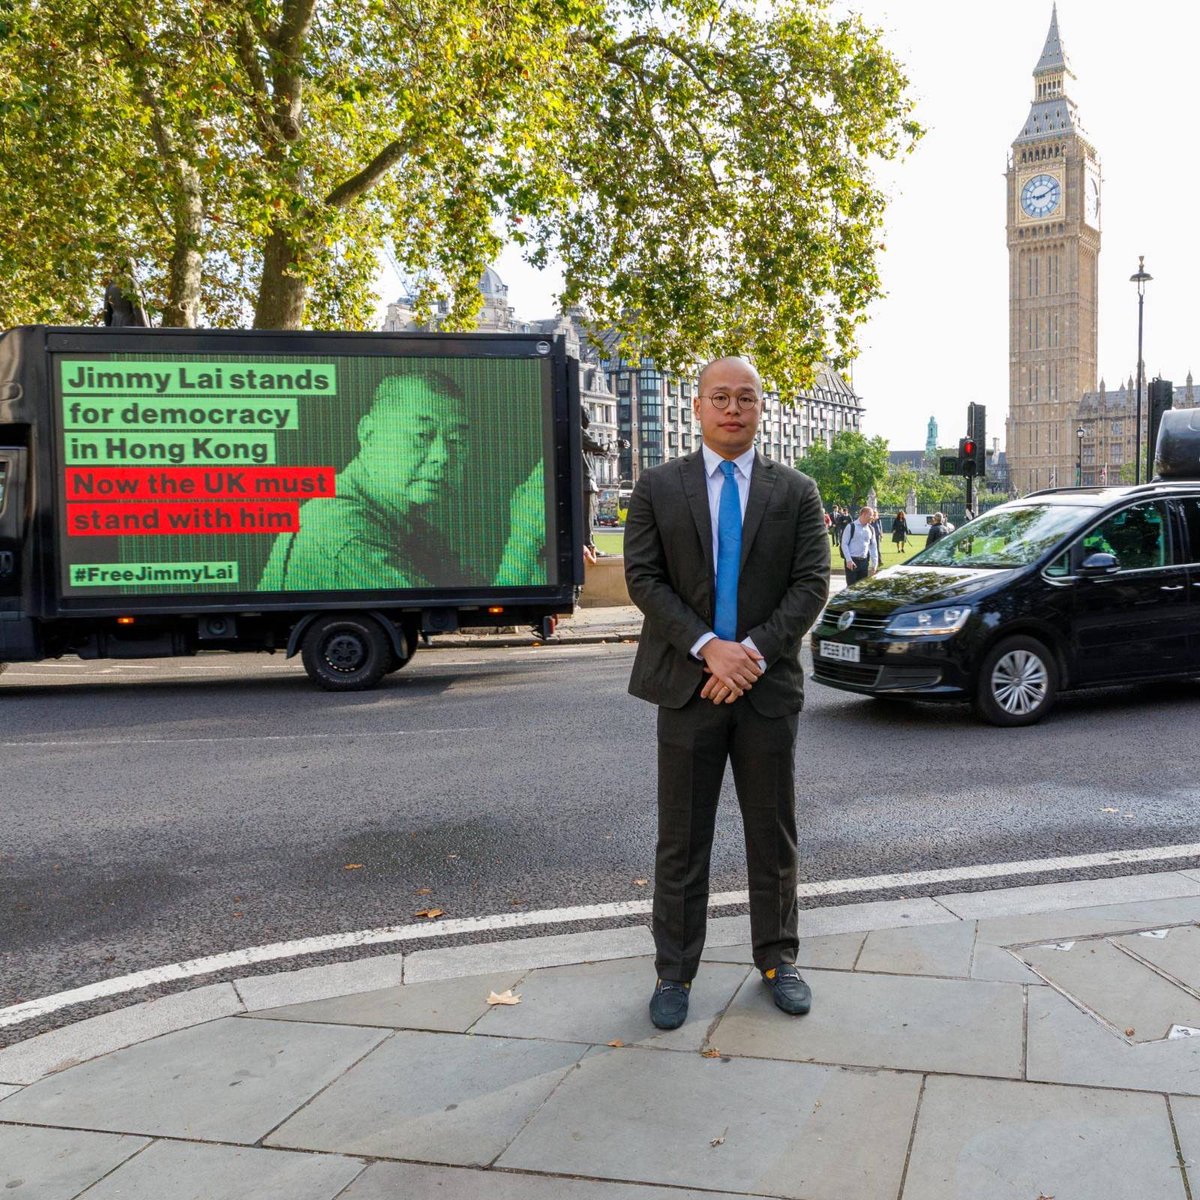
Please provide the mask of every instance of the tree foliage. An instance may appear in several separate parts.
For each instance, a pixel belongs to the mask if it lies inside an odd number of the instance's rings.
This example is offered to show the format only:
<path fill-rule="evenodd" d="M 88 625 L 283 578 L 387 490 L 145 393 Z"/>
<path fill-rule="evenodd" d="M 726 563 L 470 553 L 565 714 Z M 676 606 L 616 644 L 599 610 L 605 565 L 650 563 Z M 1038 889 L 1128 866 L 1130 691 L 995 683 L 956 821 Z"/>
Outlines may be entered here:
<path fill-rule="evenodd" d="M 96 308 L 98 278 L 136 259 L 148 301 L 168 322 L 357 327 L 371 320 L 379 248 L 387 243 L 421 286 L 421 302 L 450 301 L 450 327 L 469 327 L 478 308 L 478 276 L 507 238 L 520 242 L 535 265 L 557 255 L 566 273 L 561 301 L 626 334 L 625 349 L 676 368 L 716 352 L 749 352 L 785 394 L 810 382 L 813 363 L 845 360 L 868 303 L 881 293 L 876 261 L 885 197 L 871 174 L 876 162 L 904 153 L 917 136 L 901 66 L 860 18 L 833 16 L 825 0 L 785 0 L 766 9 L 743 0 L 0 0 L 0 274 L 7 281 L 0 322 L 88 319 Z"/>
<path fill-rule="evenodd" d="M 834 435 L 829 445 L 819 439 L 813 443 L 806 455 L 796 463 L 796 468 L 813 478 L 826 504 L 843 504 L 857 507 L 865 503 L 872 489 L 876 490 L 888 474 L 888 443 L 884 438 L 877 436 L 869 439 L 857 431 L 843 430 Z"/>

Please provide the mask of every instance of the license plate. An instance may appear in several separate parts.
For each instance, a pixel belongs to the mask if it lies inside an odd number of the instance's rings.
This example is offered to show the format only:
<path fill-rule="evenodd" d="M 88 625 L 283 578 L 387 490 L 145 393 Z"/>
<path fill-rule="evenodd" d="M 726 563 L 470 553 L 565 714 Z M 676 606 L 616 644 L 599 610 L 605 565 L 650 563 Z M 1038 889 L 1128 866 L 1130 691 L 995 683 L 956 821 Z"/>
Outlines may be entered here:
<path fill-rule="evenodd" d="M 860 646 L 821 640 L 819 647 L 820 657 L 858 663 L 860 659 Z"/>

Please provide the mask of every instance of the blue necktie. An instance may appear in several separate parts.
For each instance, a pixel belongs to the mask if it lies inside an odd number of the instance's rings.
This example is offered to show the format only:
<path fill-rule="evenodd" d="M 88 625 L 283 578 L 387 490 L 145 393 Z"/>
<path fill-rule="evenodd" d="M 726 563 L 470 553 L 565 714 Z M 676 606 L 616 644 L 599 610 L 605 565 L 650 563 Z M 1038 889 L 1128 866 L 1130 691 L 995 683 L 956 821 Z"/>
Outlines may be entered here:
<path fill-rule="evenodd" d="M 739 493 L 732 462 L 724 461 L 719 465 L 724 477 L 718 511 L 718 557 L 716 567 L 715 609 L 714 632 L 722 640 L 736 640 L 738 583 L 741 551 L 742 517 Z"/>

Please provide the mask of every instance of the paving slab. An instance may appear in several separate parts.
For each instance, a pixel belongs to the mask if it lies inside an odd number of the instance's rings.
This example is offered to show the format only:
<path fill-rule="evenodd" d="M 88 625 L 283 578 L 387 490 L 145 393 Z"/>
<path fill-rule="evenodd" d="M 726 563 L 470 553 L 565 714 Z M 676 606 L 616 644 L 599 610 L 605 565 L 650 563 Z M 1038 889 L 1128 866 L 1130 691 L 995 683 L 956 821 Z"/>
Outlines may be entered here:
<path fill-rule="evenodd" d="M 1200 1000 L 1103 938 L 1061 943 L 1061 949 L 1044 946 L 1028 946 L 1019 951 L 1021 958 L 1057 987 L 1137 1042 L 1155 1041 L 1166 1037 L 1173 1025 L 1200 1028 Z"/>
<path fill-rule="evenodd" d="M 372 991 L 403 983 L 404 954 L 374 955 L 357 961 L 331 964 L 238 979 L 233 983 L 248 1012 Z"/>
<path fill-rule="evenodd" d="M 501 992 L 516 987 L 524 974 L 520 970 L 504 973 L 467 977 L 391 987 L 356 995 L 266 1010 L 255 1015 L 263 1018 L 452 1032 L 466 1032 L 488 1011 L 487 997 L 491 991 Z"/>
<path fill-rule="evenodd" d="M 717 1059 L 639 1049 L 591 1051 L 497 1161 L 497 1166 L 681 1187 L 718 1189 L 818 1200 L 895 1200 L 919 1090 L 920 1077 L 788 1063 Z"/>
<path fill-rule="evenodd" d="M 11 1084 L 29 1084 L 53 1073 L 147 1039 L 243 1011 L 244 1007 L 232 984 L 223 982 L 136 1004 L 59 1028 L 0 1050 L 0 1081 Z"/>
<path fill-rule="evenodd" d="M 495 1006 L 473 1026 L 473 1033 L 511 1037 L 540 1038 L 602 1045 L 612 1041 L 680 1050 L 700 1050 L 708 1026 L 722 1012 L 745 979 L 749 970 L 742 964 L 710 963 L 700 973 L 692 986 L 687 1023 L 675 1031 L 658 1031 L 650 1021 L 648 1004 L 656 976 L 652 957 L 538 969 L 525 977 L 520 986 L 521 1004 L 513 1006 Z"/>
<path fill-rule="evenodd" d="M 319 1155 L 252 1148 L 158 1141 L 107 1177 L 86 1193 L 86 1200 L 243 1200 L 334 1200 L 367 1166 L 362 1160 L 330 1155 Z"/>
<path fill-rule="evenodd" d="M 971 962 L 970 978 L 988 981 L 1021 983 L 1033 986 L 1047 986 L 1044 981 L 1016 957 L 1014 953 L 1004 948 L 981 942 L 976 939 Z"/>
<path fill-rule="evenodd" d="M 1188 924 L 1200 920 L 1200 897 L 1186 896 L 1161 900 L 1102 905 L 1027 915 L 980 919 L 977 924 L 977 939 L 980 944 L 1009 945 L 1118 933 Z"/>
<path fill-rule="evenodd" d="M 463 1165 L 487 1165 L 499 1154 L 582 1055 L 584 1047 L 567 1043 L 449 1034 L 400 1031 L 272 1134 L 268 1145 Z"/>
<path fill-rule="evenodd" d="M 1186 1200 L 1164 1098 L 1160 1096 L 1047 1086 L 1013 1081 L 931 1077 L 922 1098 L 902 1200 L 1087 1200 Z"/>
<path fill-rule="evenodd" d="M 738 1200 L 732 1193 L 669 1189 L 603 1181 L 571 1179 L 555 1176 L 419 1164 L 375 1163 L 338 1200 L 509 1200 Z"/>
<path fill-rule="evenodd" d="M 19 1200 L 69 1200 L 150 1143 L 144 1138 L 93 1132 L 0 1125 L 0 1194 Z"/>
<path fill-rule="evenodd" d="M 1128 935 L 1113 940 L 1195 991 L 1200 991 L 1200 928 L 1194 925 Z"/>
<path fill-rule="evenodd" d="M 800 939 L 796 964 L 801 967 L 849 970 L 853 968 L 866 936 L 862 931 L 853 933 L 825 935 Z M 706 948 L 702 959 L 712 962 L 732 962 L 753 965 L 752 947 L 748 942 L 737 945 Z"/>
<path fill-rule="evenodd" d="M 14 1094 L 21 1089 L 16 1085 L 8 1085 L 0 1084 L 0 1100 Z"/>
<path fill-rule="evenodd" d="M 1130 875 L 1047 884 L 939 895 L 937 901 L 964 919 L 991 919 L 1003 916 L 1049 912 L 1053 910 L 1068 909 L 1192 896 L 1200 896 L 1200 881 L 1174 871 L 1155 874 Z"/>
<path fill-rule="evenodd" d="M 1069 1084 L 1200 1095 L 1200 1037 L 1135 1045 L 1116 1035 L 1051 988 L 1029 989 L 1027 1079 Z"/>
<path fill-rule="evenodd" d="M 1200 1194 L 1200 1098 L 1192 1097 L 1170 1096 L 1169 1101 L 1172 1115 L 1193 1197 Z"/>
<path fill-rule="evenodd" d="M 0 1120 L 252 1144 L 389 1035 L 386 1031 L 238 1018 L 227 1018 L 126 1048 L 52 1076 L 0 1102 Z"/>
<path fill-rule="evenodd" d="M 980 981 L 816 971 L 805 973 L 815 998 L 809 1015 L 793 1019 L 775 1009 L 768 990 L 753 978 L 742 988 L 710 1036 L 710 1042 L 729 1055 L 910 1070 L 994 1075 L 1018 1078 L 1022 1076 L 1024 1005 L 1021 986 Z"/>
<path fill-rule="evenodd" d="M 405 983 L 416 983 L 449 978 L 539 967 L 644 955 L 654 951 L 653 939 L 648 926 L 638 925 L 607 930 L 500 941 L 473 946 L 446 948 L 412 953 L 405 958 Z"/>
<path fill-rule="evenodd" d="M 964 978 L 969 977 L 975 934 L 974 922 L 959 921 L 951 924 L 940 924 L 911 928 L 875 930 L 868 934 L 855 968 L 861 971 L 914 975 L 945 976 Z"/>

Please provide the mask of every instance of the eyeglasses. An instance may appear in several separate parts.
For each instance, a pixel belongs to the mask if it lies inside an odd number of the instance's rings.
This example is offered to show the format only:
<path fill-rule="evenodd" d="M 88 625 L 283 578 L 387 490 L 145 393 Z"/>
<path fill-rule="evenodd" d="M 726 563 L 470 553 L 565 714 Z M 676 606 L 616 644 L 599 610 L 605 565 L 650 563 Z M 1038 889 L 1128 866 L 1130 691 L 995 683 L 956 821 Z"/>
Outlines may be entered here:
<path fill-rule="evenodd" d="M 757 393 L 750 391 L 740 391 L 735 396 L 728 392 L 719 390 L 708 394 L 707 398 L 714 408 L 722 411 L 728 408 L 731 401 L 736 398 L 737 406 L 740 411 L 747 411 L 754 408 L 760 401 Z"/>

